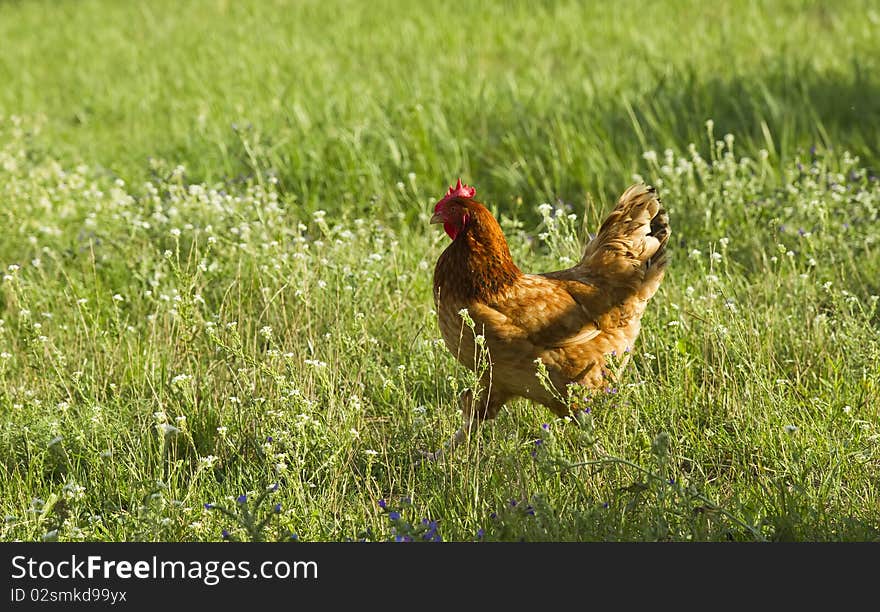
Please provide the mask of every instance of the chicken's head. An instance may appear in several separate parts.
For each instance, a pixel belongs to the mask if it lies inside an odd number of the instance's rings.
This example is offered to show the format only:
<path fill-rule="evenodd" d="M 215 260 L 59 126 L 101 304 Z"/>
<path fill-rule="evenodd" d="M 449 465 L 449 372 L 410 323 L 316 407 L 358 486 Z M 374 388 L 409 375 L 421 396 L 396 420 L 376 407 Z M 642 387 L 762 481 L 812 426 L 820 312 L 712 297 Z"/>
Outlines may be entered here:
<path fill-rule="evenodd" d="M 446 194 L 436 205 L 430 223 L 442 223 L 447 234 L 454 240 L 472 217 L 467 205 L 476 195 L 475 188 L 462 183 L 459 177 L 457 184 L 449 188 Z"/>

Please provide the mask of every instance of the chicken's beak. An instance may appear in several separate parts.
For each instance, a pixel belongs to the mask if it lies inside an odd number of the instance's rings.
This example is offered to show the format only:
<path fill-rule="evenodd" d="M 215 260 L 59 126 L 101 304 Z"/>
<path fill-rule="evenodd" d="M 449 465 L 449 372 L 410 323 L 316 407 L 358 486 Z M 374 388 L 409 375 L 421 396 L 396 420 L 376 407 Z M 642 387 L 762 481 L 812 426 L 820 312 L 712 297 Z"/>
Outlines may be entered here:
<path fill-rule="evenodd" d="M 435 224 L 444 223 L 444 220 L 442 214 L 438 212 L 432 216 L 430 220 L 430 224 Z"/>

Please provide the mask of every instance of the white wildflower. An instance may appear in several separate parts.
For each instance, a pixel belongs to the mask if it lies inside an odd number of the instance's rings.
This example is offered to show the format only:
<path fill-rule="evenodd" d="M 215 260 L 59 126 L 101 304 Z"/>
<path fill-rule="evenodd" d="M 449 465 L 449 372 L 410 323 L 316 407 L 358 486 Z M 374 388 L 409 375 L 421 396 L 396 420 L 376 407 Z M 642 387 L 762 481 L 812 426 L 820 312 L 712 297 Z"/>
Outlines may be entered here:
<path fill-rule="evenodd" d="M 62 487 L 62 491 L 65 498 L 75 500 L 79 500 L 85 498 L 85 487 L 73 482 L 69 482 Z"/>
<path fill-rule="evenodd" d="M 180 433 L 180 429 L 168 423 L 162 423 L 157 425 L 158 430 L 165 435 L 170 437 Z"/>
<path fill-rule="evenodd" d="M 180 385 L 192 379 L 192 376 L 188 374 L 178 374 L 172 378 L 171 383 L 174 385 Z"/>

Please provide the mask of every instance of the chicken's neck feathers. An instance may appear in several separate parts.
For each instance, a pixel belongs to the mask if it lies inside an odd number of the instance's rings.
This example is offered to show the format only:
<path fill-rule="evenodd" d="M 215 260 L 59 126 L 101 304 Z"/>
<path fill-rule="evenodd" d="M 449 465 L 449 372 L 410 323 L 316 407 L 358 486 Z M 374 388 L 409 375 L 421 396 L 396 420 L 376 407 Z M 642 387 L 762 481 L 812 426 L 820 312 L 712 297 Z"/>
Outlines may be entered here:
<path fill-rule="evenodd" d="M 523 274 L 513 261 L 507 242 L 499 225 L 490 212 L 481 205 L 477 205 L 468 224 L 444 251 L 439 258 L 435 268 L 434 281 L 435 292 L 439 289 L 447 295 L 463 300 L 486 300 L 497 294 L 516 282 Z"/>

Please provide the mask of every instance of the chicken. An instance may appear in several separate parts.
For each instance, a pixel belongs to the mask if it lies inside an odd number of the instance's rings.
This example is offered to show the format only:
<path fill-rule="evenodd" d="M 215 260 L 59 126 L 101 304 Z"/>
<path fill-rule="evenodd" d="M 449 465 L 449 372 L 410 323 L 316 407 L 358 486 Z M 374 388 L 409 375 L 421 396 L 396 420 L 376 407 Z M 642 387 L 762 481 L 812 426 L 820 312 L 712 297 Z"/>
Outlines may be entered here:
<path fill-rule="evenodd" d="M 475 199 L 476 190 L 458 181 L 436 205 L 431 223 L 441 223 L 452 241 L 436 262 L 433 284 L 439 326 L 445 345 L 462 365 L 481 374 L 479 392 L 465 391 L 460 398 L 463 425 L 446 447 L 454 447 L 465 438 L 473 423 L 494 418 L 508 400 L 522 396 L 545 406 L 558 416 L 568 415 L 567 386 L 574 383 L 596 390 L 608 385 L 608 355 L 628 356 L 640 331 L 640 323 L 647 304 L 660 285 L 667 263 L 666 246 L 670 233 L 667 215 L 654 188 L 642 184 L 629 187 L 588 245 L 579 263 L 569 269 L 541 274 L 525 274 L 515 264 L 499 224 L 486 207 Z M 549 385 L 541 384 L 536 359 L 543 363 Z M 473 331 L 467 324 L 466 316 L 473 322 Z"/>

